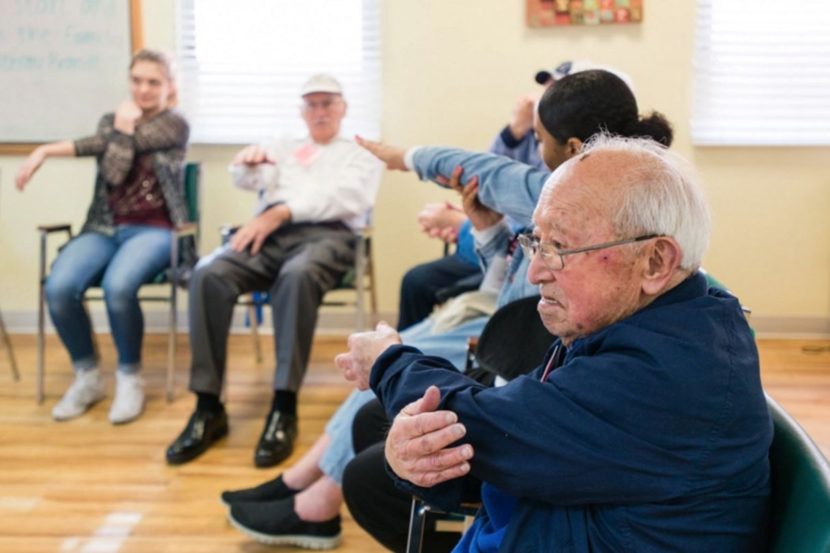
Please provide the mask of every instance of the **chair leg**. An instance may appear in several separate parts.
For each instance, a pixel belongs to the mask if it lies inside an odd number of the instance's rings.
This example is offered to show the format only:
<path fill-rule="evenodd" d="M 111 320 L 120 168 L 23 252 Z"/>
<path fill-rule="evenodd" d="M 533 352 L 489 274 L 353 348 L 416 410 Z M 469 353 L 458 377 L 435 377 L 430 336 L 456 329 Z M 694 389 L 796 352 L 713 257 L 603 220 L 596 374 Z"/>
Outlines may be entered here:
<path fill-rule="evenodd" d="M 41 230 L 40 235 L 39 283 L 37 330 L 38 328 L 37 340 L 37 354 L 36 395 L 36 400 L 39 405 L 44 401 L 44 380 L 45 362 L 44 358 L 45 348 L 45 282 L 46 260 L 47 232 Z"/>
<path fill-rule="evenodd" d="M 356 330 L 359 332 L 365 330 L 365 298 L 366 246 L 365 239 L 361 238 L 358 245 L 356 255 L 356 269 L 355 274 L 356 296 Z"/>
<path fill-rule="evenodd" d="M 168 403 L 172 402 L 174 398 L 175 382 L 175 368 L 177 337 L 177 286 L 174 278 L 171 282 L 171 290 L 169 320 L 168 343 L 168 352 L 166 378 L 166 398 Z"/>
<path fill-rule="evenodd" d="M 259 338 L 259 324 L 257 311 L 254 299 L 252 295 L 251 303 L 248 307 L 248 315 L 251 328 L 251 333 L 255 355 L 256 364 L 262 363 L 263 359 L 261 346 Z"/>
<path fill-rule="evenodd" d="M 426 517 L 430 507 L 420 499 L 413 497 L 411 506 L 411 510 L 409 530 L 406 553 L 420 553 L 423 545 L 423 536 L 426 523 Z"/>
<path fill-rule="evenodd" d="M 179 264 L 179 238 L 175 235 L 171 237 L 170 280 L 169 320 L 168 343 L 168 353 L 166 377 L 166 399 L 169 404 L 174 400 L 175 383 L 175 371 L 177 336 L 177 310 L 178 288 L 177 284 Z"/>
<path fill-rule="evenodd" d="M 15 357 L 10 339 L 2 317 L 2 313 L 0 313 L 0 333 L 6 349 L 14 381 L 19 381 L 20 377 Z"/>
<path fill-rule="evenodd" d="M 373 323 L 376 321 L 378 313 L 378 306 L 374 264 L 370 255 L 367 261 L 367 269 L 369 277 L 370 307 L 373 319 Z"/>

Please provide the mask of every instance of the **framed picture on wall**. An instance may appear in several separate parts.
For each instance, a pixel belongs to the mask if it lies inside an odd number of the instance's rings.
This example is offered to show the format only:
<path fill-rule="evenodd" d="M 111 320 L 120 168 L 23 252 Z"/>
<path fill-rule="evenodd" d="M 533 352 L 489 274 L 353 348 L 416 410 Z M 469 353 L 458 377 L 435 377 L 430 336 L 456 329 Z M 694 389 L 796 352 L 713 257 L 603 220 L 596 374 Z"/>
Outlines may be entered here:
<path fill-rule="evenodd" d="M 643 0 L 526 0 L 526 19 L 528 27 L 538 27 L 562 25 L 594 25 L 624 23 L 640 23 L 643 18 Z"/>

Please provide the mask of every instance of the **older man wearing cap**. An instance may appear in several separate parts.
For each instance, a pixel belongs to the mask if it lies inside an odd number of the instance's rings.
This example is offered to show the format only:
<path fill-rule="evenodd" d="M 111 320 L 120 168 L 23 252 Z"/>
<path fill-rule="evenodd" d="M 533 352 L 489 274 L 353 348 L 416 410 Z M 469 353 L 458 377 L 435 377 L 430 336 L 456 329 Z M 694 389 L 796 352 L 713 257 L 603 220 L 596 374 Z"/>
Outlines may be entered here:
<path fill-rule="evenodd" d="M 297 432 L 296 397 L 306 370 L 319 306 L 323 296 L 353 264 L 356 241 L 354 231 L 364 225 L 366 215 L 376 199 L 381 163 L 353 142 L 338 136 L 347 108 L 339 81 L 326 74 L 312 76 L 301 88 L 301 113 L 310 134 L 303 139 L 280 140 L 268 145 L 251 145 L 238 152 L 229 169 L 235 186 L 258 192 L 257 215 L 234 234 L 229 242 L 199 263 L 190 282 L 190 337 L 192 353 L 190 388 L 197 396 L 196 407 L 187 424 L 165 453 L 169 464 L 181 464 L 196 458 L 228 432 L 227 416 L 220 398 L 226 365 L 226 346 L 233 309 L 239 295 L 256 290 L 269 290 L 272 309 L 276 355 L 273 401 L 253 458 L 258 467 L 275 466 L 291 454 Z"/>

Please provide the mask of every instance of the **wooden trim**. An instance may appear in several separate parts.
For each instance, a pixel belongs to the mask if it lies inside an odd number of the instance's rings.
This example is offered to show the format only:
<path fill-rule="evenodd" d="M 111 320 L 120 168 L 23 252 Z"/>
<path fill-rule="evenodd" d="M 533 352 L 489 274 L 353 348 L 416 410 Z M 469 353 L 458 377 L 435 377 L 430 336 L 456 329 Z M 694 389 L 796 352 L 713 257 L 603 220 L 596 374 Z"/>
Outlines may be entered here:
<path fill-rule="evenodd" d="M 135 53 L 144 47 L 143 26 L 142 14 L 143 15 L 141 0 L 130 0 L 131 39 L 132 51 Z"/>
<path fill-rule="evenodd" d="M 0 144 L 0 155 L 27 155 L 33 151 L 41 143 L 7 143 L 3 144 Z"/>
<path fill-rule="evenodd" d="M 130 18 L 131 51 L 134 53 L 141 49 L 144 45 L 142 11 L 142 4 L 141 0 L 130 0 L 129 10 Z M 38 146 L 43 143 L 0 143 L 0 155 L 28 155 Z"/>

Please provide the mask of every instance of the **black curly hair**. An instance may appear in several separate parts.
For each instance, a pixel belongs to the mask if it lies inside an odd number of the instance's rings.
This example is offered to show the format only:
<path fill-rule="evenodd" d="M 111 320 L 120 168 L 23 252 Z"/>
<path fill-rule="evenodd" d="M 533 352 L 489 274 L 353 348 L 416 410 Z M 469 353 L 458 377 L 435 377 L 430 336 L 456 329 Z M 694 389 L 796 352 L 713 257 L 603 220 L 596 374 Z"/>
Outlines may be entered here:
<path fill-rule="evenodd" d="M 585 143 L 593 135 L 602 131 L 626 137 L 648 137 L 668 147 L 672 143 L 673 133 L 671 125 L 662 114 L 655 112 L 646 117 L 639 116 L 636 100 L 631 90 L 622 79 L 610 72 L 602 70 L 586 70 L 569 75 L 559 80 L 544 93 L 538 108 L 540 123 L 558 141 L 564 144 L 569 138 L 574 137 Z"/>

